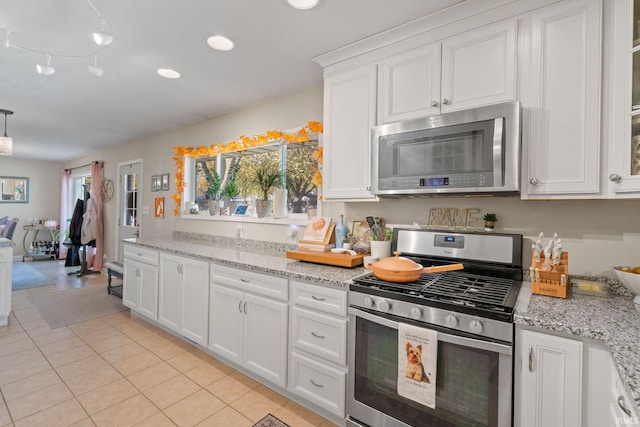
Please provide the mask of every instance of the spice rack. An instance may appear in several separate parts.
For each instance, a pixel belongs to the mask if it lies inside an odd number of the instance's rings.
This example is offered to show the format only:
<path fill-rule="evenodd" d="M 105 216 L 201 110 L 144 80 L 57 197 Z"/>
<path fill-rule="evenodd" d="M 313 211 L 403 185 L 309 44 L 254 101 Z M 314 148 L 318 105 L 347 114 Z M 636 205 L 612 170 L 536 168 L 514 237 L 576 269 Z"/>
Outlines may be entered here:
<path fill-rule="evenodd" d="M 535 254 L 532 254 L 530 274 L 531 272 L 531 293 L 536 294 L 545 295 L 554 297 L 567 298 L 568 278 L 568 252 L 562 252 L 559 263 L 551 266 L 551 271 L 545 270 L 545 257 L 543 253 L 540 254 L 540 262 L 536 263 Z"/>

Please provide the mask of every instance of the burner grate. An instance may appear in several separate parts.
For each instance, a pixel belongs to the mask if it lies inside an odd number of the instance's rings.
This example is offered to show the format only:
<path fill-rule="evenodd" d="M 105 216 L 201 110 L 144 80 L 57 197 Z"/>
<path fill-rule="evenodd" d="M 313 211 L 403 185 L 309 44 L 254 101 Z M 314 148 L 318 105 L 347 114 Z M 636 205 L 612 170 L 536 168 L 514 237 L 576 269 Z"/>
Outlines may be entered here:
<path fill-rule="evenodd" d="M 378 279 L 373 273 L 354 280 L 355 283 L 362 284 L 393 292 L 430 297 L 434 296 L 441 300 L 466 301 L 476 304 L 495 306 L 504 306 L 509 295 L 513 280 L 482 276 L 456 271 L 422 274 L 417 281 L 406 283 L 394 283 Z"/>

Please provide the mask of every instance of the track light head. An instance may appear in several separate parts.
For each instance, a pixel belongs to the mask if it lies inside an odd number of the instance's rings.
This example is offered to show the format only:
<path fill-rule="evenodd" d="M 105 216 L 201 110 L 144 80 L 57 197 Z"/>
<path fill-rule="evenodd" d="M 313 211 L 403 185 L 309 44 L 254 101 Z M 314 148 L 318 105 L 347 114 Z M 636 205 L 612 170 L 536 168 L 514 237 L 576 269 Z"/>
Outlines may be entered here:
<path fill-rule="evenodd" d="M 97 65 L 97 55 L 94 55 L 94 60 L 93 64 L 88 66 L 88 68 L 89 72 L 90 72 L 97 77 L 101 77 L 104 73 L 104 70 Z"/>
<path fill-rule="evenodd" d="M 101 16 L 100 25 L 100 30 L 93 33 L 93 38 L 95 43 L 99 46 L 107 46 L 111 44 L 113 40 L 113 37 L 108 30 L 106 23 Z"/>
<path fill-rule="evenodd" d="M 48 54 L 47 59 L 46 65 L 38 64 L 37 64 L 36 68 L 38 73 L 41 75 L 51 75 L 55 73 L 55 68 L 50 65 L 51 61 L 51 54 Z"/>

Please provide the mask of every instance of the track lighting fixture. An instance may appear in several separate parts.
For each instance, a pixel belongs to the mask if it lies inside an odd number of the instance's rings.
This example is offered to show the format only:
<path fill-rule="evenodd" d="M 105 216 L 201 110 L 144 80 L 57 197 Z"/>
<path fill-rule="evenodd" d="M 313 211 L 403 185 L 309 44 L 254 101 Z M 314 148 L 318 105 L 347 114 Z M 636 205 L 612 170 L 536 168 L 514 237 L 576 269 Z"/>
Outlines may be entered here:
<path fill-rule="evenodd" d="M 101 16 L 100 23 L 100 31 L 93 32 L 93 38 L 95 42 L 98 46 L 107 46 L 111 44 L 113 40 L 113 36 L 109 32 L 106 23 Z"/>
<path fill-rule="evenodd" d="M 0 35 L 4 32 L 4 38 L 2 41 L 2 45 L 7 48 L 11 48 L 34 53 L 47 54 L 47 59 L 46 64 L 38 63 L 36 67 L 38 74 L 48 76 L 54 74 L 56 70 L 51 64 L 52 57 L 64 59 L 87 58 L 94 57 L 94 63 L 88 67 L 89 71 L 96 76 L 101 77 L 105 71 L 96 65 L 96 57 L 98 53 L 112 43 L 113 39 L 103 15 L 95 6 L 91 0 L 83 0 L 95 13 L 99 20 L 99 30 L 93 33 L 93 38 L 98 47 L 85 52 L 70 53 L 54 52 L 40 49 L 20 44 L 10 43 L 10 32 L 8 29 L 0 28 Z"/>
<path fill-rule="evenodd" d="M 5 115 L 4 136 L 0 137 L 0 155 L 12 155 L 12 138 L 8 137 L 6 131 L 7 115 L 12 115 L 14 111 L 5 110 L 0 108 L 0 113 Z"/>
<path fill-rule="evenodd" d="M 55 68 L 50 65 L 52 56 L 49 52 L 49 54 L 47 54 L 47 58 L 46 65 L 38 64 L 37 64 L 36 68 L 38 73 L 42 75 L 51 75 L 55 73 Z"/>
<path fill-rule="evenodd" d="M 88 66 L 88 70 L 94 75 L 97 77 L 101 77 L 103 75 L 104 71 L 102 68 L 98 67 L 97 62 L 97 55 L 94 55 L 94 60 L 93 64 Z"/>

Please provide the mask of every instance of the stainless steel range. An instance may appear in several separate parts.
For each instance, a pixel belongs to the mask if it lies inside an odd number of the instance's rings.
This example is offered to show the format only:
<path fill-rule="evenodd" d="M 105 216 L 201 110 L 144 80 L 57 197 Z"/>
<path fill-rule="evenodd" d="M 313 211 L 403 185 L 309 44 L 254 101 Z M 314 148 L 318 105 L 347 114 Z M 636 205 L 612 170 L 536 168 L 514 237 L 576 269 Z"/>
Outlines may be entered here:
<path fill-rule="evenodd" d="M 464 270 L 422 274 L 416 282 L 396 283 L 380 280 L 372 273 L 354 280 L 349 293 L 349 367 L 348 424 L 354 426 L 511 426 L 513 399 L 512 371 L 513 335 L 513 311 L 522 280 L 522 235 L 483 233 L 395 229 L 391 249 L 424 266 L 464 263 Z M 398 367 L 402 357 L 398 347 L 400 325 L 411 325 L 437 334 L 437 372 L 432 373 L 434 381 L 435 405 L 430 407 L 400 395 L 398 391 Z"/>

